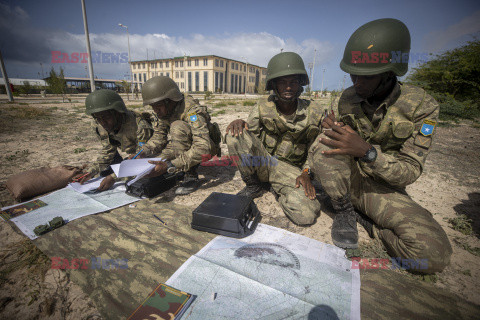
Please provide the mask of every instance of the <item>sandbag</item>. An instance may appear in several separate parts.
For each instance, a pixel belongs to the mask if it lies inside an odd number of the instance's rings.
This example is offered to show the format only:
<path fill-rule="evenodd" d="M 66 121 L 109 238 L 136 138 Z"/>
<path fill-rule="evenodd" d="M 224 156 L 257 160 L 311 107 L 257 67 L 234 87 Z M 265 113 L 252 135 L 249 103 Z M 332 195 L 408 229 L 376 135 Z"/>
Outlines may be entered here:
<path fill-rule="evenodd" d="M 82 172 L 83 169 L 65 165 L 52 168 L 46 167 L 30 170 L 11 176 L 6 183 L 6 187 L 17 201 L 22 201 L 26 199 L 65 187 L 72 179 L 76 175 Z"/>

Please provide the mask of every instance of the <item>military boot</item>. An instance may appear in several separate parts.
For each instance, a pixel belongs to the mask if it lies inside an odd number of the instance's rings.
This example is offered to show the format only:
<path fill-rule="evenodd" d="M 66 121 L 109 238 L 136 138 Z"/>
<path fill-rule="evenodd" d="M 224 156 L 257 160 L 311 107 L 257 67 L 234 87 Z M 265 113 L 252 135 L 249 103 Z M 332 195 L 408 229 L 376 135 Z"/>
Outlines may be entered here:
<path fill-rule="evenodd" d="M 349 195 L 347 195 L 341 198 L 331 201 L 334 209 L 335 209 L 335 214 L 331 232 L 333 243 L 337 246 L 345 249 L 350 248 L 354 249 L 358 247 L 357 213 L 355 211 Z"/>
<path fill-rule="evenodd" d="M 363 214 L 356 212 L 357 218 L 357 222 L 364 227 L 364 228 L 367 232 L 371 238 L 374 238 L 373 229 L 373 222 L 370 218 Z"/>
<path fill-rule="evenodd" d="M 253 199 L 256 198 L 260 197 L 262 194 L 263 188 L 263 184 L 258 178 L 256 174 L 253 175 L 245 176 L 242 175 L 242 179 L 245 183 L 247 185 L 240 191 L 236 194 L 239 195 L 246 196 Z"/>
<path fill-rule="evenodd" d="M 176 196 L 177 195 L 187 195 L 197 190 L 201 184 L 200 180 L 199 179 L 197 171 L 198 166 L 199 165 L 195 166 L 185 173 L 183 182 L 180 185 L 175 191 Z"/>

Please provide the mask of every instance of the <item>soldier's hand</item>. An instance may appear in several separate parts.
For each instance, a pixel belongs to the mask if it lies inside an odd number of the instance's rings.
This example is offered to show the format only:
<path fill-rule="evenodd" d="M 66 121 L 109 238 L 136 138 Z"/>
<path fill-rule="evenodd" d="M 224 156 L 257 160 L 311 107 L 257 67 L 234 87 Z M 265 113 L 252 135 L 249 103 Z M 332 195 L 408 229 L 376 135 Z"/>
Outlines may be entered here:
<path fill-rule="evenodd" d="M 228 134 L 230 130 L 231 131 L 231 135 L 234 136 L 238 136 L 239 134 L 243 134 L 243 130 L 244 128 L 248 130 L 248 125 L 245 121 L 241 119 L 237 119 L 237 120 L 232 121 L 228 126 L 226 130 L 226 134 Z"/>
<path fill-rule="evenodd" d="M 145 178 L 149 178 L 159 176 L 164 174 L 167 172 L 168 164 L 164 161 L 157 161 L 149 160 L 148 162 L 156 165 L 154 169 L 148 174 L 145 177 Z"/>
<path fill-rule="evenodd" d="M 327 115 L 328 116 L 324 118 L 321 124 L 322 128 L 327 129 L 332 129 L 332 125 L 336 125 L 341 127 L 344 126 L 343 122 L 338 122 L 333 112 L 333 111 Z"/>
<path fill-rule="evenodd" d="M 111 188 L 115 182 L 115 179 L 110 175 L 108 176 L 107 176 L 101 181 L 100 185 L 97 189 L 99 192 L 107 190 Z"/>
<path fill-rule="evenodd" d="M 332 123 L 331 126 L 331 130 L 324 131 L 324 134 L 332 139 L 320 138 L 319 137 L 319 141 L 324 145 L 332 147 L 334 149 L 323 151 L 321 152 L 326 155 L 350 155 L 356 157 L 363 157 L 366 153 L 372 146 L 368 143 L 353 130 L 350 126 L 346 125 L 342 127 L 336 125 Z"/>
<path fill-rule="evenodd" d="M 83 173 L 75 176 L 72 180 L 73 182 L 77 182 L 81 184 L 85 184 L 84 183 L 92 178 L 92 175 L 89 173 Z"/>
<path fill-rule="evenodd" d="M 305 194 L 308 198 L 312 200 L 316 199 L 316 194 L 315 189 L 312 183 L 311 182 L 310 176 L 306 172 L 302 172 L 302 174 L 296 178 L 296 183 L 295 188 L 299 188 L 301 184 L 304 188 Z"/>

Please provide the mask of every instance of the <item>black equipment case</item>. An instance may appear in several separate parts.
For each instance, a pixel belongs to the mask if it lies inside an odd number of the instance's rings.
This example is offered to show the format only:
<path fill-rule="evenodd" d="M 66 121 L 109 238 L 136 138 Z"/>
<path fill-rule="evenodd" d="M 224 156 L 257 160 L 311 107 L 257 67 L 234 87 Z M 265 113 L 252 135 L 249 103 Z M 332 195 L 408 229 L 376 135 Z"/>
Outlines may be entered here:
<path fill-rule="evenodd" d="M 193 217 L 191 225 L 193 229 L 209 232 L 236 238 L 243 238 L 253 233 L 261 217 L 260 212 L 251 198 L 244 196 L 235 195 L 213 192 L 193 211 Z"/>
<path fill-rule="evenodd" d="M 142 197 L 146 197 L 150 198 L 154 197 L 163 192 L 167 191 L 175 186 L 177 182 L 177 173 L 167 173 L 157 177 L 148 178 L 144 178 L 140 179 L 129 186 L 126 183 L 126 193 L 130 195 L 142 198 Z"/>

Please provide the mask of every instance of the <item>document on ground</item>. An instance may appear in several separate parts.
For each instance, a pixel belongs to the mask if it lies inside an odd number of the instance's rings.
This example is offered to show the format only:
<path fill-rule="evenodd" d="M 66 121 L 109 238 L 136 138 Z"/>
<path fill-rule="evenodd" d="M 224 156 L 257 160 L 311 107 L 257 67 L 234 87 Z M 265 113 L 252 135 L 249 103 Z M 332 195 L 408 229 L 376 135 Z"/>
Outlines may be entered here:
<path fill-rule="evenodd" d="M 84 216 L 109 210 L 140 200 L 140 199 L 130 196 L 125 193 L 126 188 L 123 182 L 118 182 L 109 190 L 96 193 L 79 193 L 69 186 L 37 199 L 41 200 L 48 205 L 11 219 L 23 233 L 31 239 L 37 238 L 33 231 L 37 225 L 47 224 L 54 218 L 60 216 L 67 222 Z"/>
<path fill-rule="evenodd" d="M 190 259 L 165 283 L 198 296 L 184 315 L 184 319 L 343 319 L 360 319 L 360 282 L 359 269 L 351 270 L 351 261 L 345 258 L 342 249 L 277 228 L 260 224 L 254 234 L 244 239 L 234 239 L 221 236 L 217 237 Z"/>

